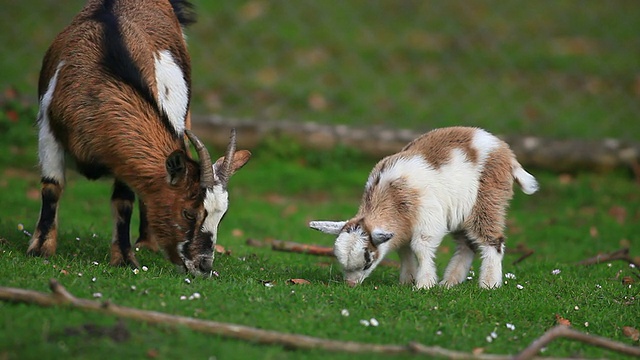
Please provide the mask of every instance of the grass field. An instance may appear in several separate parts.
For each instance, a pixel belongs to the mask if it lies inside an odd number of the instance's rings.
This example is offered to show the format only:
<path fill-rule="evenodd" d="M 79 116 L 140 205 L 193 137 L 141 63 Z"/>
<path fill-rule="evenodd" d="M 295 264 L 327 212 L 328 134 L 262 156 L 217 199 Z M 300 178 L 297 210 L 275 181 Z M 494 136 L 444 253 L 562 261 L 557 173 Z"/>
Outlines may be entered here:
<path fill-rule="evenodd" d="M 481 347 L 485 353 L 515 354 L 556 323 L 556 314 L 570 320 L 576 329 L 632 344 L 622 333 L 622 326 L 639 326 L 638 273 L 623 262 L 584 267 L 574 265 L 579 260 L 628 245 L 638 256 L 640 224 L 640 191 L 627 173 L 557 175 L 534 169 L 543 189 L 530 198 L 517 190 L 508 220 L 508 248 L 523 243 L 536 253 L 517 265 L 512 264 L 520 254 L 506 255 L 503 271 L 516 275 L 501 288 L 490 292 L 477 288 L 477 274 L 472 280 L 449 290 L 438 288 L 418 292 L 397 284 L 398 269 L 380 267 L 358 288 L 349 288 L 342 283 L 339 267 L 329 259 L 246 246 L 246 239 L 280 239 L 331 246 L 332 238 L 305 228 L 311 219 L 343 219 L 355 213 L 365 178 L 375 161 L 346 148 L 325 153 L 301 152 L 295 145 L 271 140 L 255 150 L 253 160 L 232 178 L 230 186 L 231 207 L 220 228 L 219 243 L 232 253 L 217 256 L 214 267 L 219 277 L 207 279 L 182 275 L 160 255 L 141 250 L 137 259 L 150 270 L 134 274 L 130 269 L 107 266 L 111 224 L 109 202 L 111 184 L 107 181 L 88 182 L 71 171 L 60 209 L 60 241 L 57 255 L 47 260 L 25 256 L 28 238 L 19 228 L 20 224 L 32 232 L 39 210 L 39 176 L 35 167 L 36 138 L 31 123 L 32 108 L 18 109 L 21 116 L 16 123 L 1 117 L 0 147 L 2 176 L 0 183 L 0 285 L 47 291 L 48 278 L 56 278 L 75 295 L 82 298 L 106 300 L 126 306 L 326 338 L 367 342 L 404 344 L 414 341 L 470 352 Z M 191 331 L 124 321 L 119 326 L 116 318 L 69 309 L 54 309 L 0 302 L 0 317 L 4 329 L 0 338 L 0 357 L 8 359 L 125 357 L 172 358 L 188 356 L 192 358 L 325 358 L 328 354 L 321 351 L 290 351 L 277 346 L 262 346 L 195 333 Z M 614 357 L 618 355 L 569 341 L 557 341 L 548 347 L 544 356 Z M 452 252 L 452 242 L 446 239 L 437 255 L 440 272 Z M 290 278 L 302 278 L 312 282 L 308 285 L 287 285 Z M 364 327 L 358 321 L 375 317 L 379 327 Z M 367 355 L 331 354 L 336 358 L 371 358 Z M 113 327 L 119 328 L 120 338 L 109 334 Z M 200 299 L 180 300 L 197 292 Z M 348 309 L 350 317 L 341 316 L 342 309 Z M 634 283 L 624 284 L 622 278 L 629 277 Z M 493 331 L 498 338 L 486 341 Z"/>
<path fill-rule="evenodd" d="M 194 109 L 196 113 L 214 113 L 229 117 L 345 123 L 362 126 L 383 125 L 425 130 L 460 123 L 490 128 L 494 133 L 589 138 L 611 137 L 637 141 L 640 137 L 640 100 L 640 80 L 637 69 L 640 56 L 640 7 L 636 1 L 620 0 L 605 2 L 597 0 L 543 0 L 521 4 L 506 4 L 497 0 L 467 1 L 346 1 L 214 1 L 194 0 L 200 21 L 188 30 L 194 77 Z M 53 38 L 82 6 L 85 0 L 53 1 L 7 2 L 0 14 L 0 23 L 9 24 L 0 34 L 0 45 L 4 51 L 0 59 L 0 90 L 12 85 L 34 97 L 41 58 Z"/>
<path fill-rule="evenodd" d="M 621 261 L 587 267 L 574 264 L 582 259 L 628 246 L 636 257 L 640 255 L 640 190 L 628 172 L 559 174 L 531 168 L 541 184 L 541 191 L 530 197 L 517 190 L 509 212 L 507 248 L 524 244 L 536 253 L 514 266 L 520 254 L 507 254 L 503 272 L 516 275 L 500 289 L 488 291 L 477 288 L 477 259 L 472 280 L 454 288 L 417 291 L 397 284 L 398 268 L 380 267 L 359 287 L 349 288 L 342 283 L 340 270 L 331 259 L 246 246 L 246 239 L 278 239 L 331 246 L 333 238 L 306 228 L 310 219 L 344 219 L 355 214 L 366 177 L 376 161 L 353 149 L 337 148 L 327 152 L 310 152 L 284 139 L 269 139 L 253 150 L 253 159 L 230 180 L 231 206 L 219 229 L 219 241 L 231 254 L 218 254 L 213 267 L 220 276 L 207 279 L 182 275 L 162 255 L 140 250 L 136 257 L 149 269 L 135 274 L 130 269 L 108 267 L 111 221 L 109 181 L 88 182 L 70 170 L 60 209 L 59 252 L 49 260 L 25 256 L 29 237 L 20 228 L 33 232 L 40 206 L 34 104 L 40 60 L 51 40 L 81 6 L 83 0 L 55 1 L 39 0 L 4 3 L 0 23 L 8 24 L 0 34 L 0 90 L 13 87 L 30 98 L 31 105 L 15 101 L 0 104 L 0 285 L 48 291 L 48 279 L 55 278 L 77 297 L 111 301 L 120 305 L 325 338 L 387 344 L 406 344 L 413 341 L 469 352 L 515 354 L 556 324 L 556 315 L 569 320 L 575 329 L 636 346 L 640 345 L 621 333 L 624 326 L 640 327 L 639 272 Z M 507 6 L 494 0 L 417 2 L 365 1 L 234 1 L 216 2 L 196 1 L 200 21 L 188 31 L 194 70 L 194 108 L 197 113 L 216 113 L 224 116 L 314 121 L 364 126 L 374 124 L 421 129 L 457 124 L 482 126 L 495 133 L 588 138 L 613 137 L 636 141 L 640 138 L 638 73 L 640 7 L 633 1 L 540 1 Z M 292 350 L 200 334 L 186 329 L 149 325 L 66 308 L 55 309 L 0 302 L 0 359 L 116 358 L 319 359 L 369 359 L 375 356 Z M 559 357 L 619 358 L 618 354 L 570 341 L 554 341 L 541 355 Z M 452 253 L 452 241 L 444 240 L 437 259 L 440 275 Z M 310 285 L 288 285 L 290 278 L 306 278 Z M 380 325 L 364 327 L 359 320 L 375 318 Z M 197 291 L 201 298 L 188 300 Z"/>

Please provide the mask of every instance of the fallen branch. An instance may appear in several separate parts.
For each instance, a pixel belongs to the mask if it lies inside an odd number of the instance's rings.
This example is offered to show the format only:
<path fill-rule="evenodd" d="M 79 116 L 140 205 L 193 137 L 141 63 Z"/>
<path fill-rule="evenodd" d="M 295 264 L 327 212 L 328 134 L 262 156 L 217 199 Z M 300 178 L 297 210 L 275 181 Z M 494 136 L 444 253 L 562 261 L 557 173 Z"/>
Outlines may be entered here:
<path fill-rule="evenodd" d="M 512 262 L 512 265 L 515 265 L 521 262 L 530 256 L 534 254 L 534 250 L 530 249 L 526 245 L 522 243 L 518 243 L 515 249 L 507 248 L 506 252 L 510 254 L 522 254 L 520 257 Z"/>
<path fill-rule="evenodd" d="M 443 357 L 451 359 L 501 360 L 514 358 L 509 355 L 473 354 L 412 342 L 407 345 L 390 345 L 331 340 L 296 334 L 292 334 L 260 329 L 242 325 L 203 320 L 151 311 L 119 306 L 107 301 L 103 302 L 76 298 L 54 279 L 50 279 L 51 294 L 16 288 L 0 287 L 0 300 L 36 304 L 42 306 L 64 306 L 98 312 L 123 318 L 132 319 L 152 324 L 159 324 L 169 326 L 185 326 L 195 331 L 262 344 L 283 346 L 290 349 L 317 349 L 336 352 L 394 354 L 414 354 Z M 557 338 L 567 338 L 632 356 L 640 356 L 640 349 L 600 337 L 582 333 L 565 326 L 556 326 L 545 333 L 517 356 L 516 359 L 525 360 L 534 358 L 541 348 Z"/>
<path fill-rule="evenodd" d="M 417 354 L 459 359 L 501 360 L 510 358 L 510 356 L 494 355 L 475 355 L 468 353 L 446 349 L 435 346 L 431 347 L 416 343 L 411 343 L 405 346 L 401 345 L 387 345 L 331 340 L 296 334 L 291 334 L 260 329 L 241 325 L 203 320 L 151 311 L 119 306 L 112 303 L 76 298 L 55 280 L 51 279 L 49 284 L 53 294 L 48 294 L 35 291 L 16 288 L 0 287 L 0 299 L 16 302 L 35 304 L 43 306 L 67 306 L 116 316 L 123 318 L 132 319 L 152 324 L 159 324 L 171 326 L 185 326 L 196 331 L 268 345 L 280 345 L 290 349 L 318 349 L 336 352 L 360 353 L 401 354 Z"/>
<path fill-rule="evenodd" d="M 246 242 L 247 245 L 255 247 L 263 247 L 270 243 L 272 250 L 277 251 L 300 253 L 318 256 L 334 257 L 333 247 L 328 247 L 319 245 L 298 243 L 296 242 L 272 239 L 264 242 L 259 240 L 249 238 Z M 397 262 L 389 260 L 382 260 L 379 266 L 399 267 L 400 266 Z"/>
<path fill-rule="evenodd" d="M 515 357 L 514 360 L 526 360 L 534 358 L 538 352 L 552 341 L 558 338 L 565 338 L 582 342 L 591 345 L 596 346 L 620 353 L 627 355 L 640 357 L 640 348 L 631 346 L 602 337 L 583 333 L 564 325 L 557 325 L 546 332 L 540 337 L 535 340 L 526 348 Z"/>
<path fill-rule="evenodd" d="M 640 269 L 640 264 L 633 259 L 629 254 L 629 248 L 623 248 L 616 251 L 606 254 L 599 254 L 594 257 L 583 260 L 577 263 L 579 265 L 583 265 L 585 266 L 597 264 L 610 261 L 621 260 L 625 261 L 633 265 L 636 269 Z"/>

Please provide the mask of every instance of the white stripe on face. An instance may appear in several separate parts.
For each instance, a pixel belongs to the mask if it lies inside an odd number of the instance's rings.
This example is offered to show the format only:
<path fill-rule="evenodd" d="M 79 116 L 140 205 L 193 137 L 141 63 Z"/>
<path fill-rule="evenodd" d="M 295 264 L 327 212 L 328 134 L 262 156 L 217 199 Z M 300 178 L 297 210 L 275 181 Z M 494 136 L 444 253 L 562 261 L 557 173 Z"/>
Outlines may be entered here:
<path fill-rule="evenodd" d="M 211 233 L 213 236 L 213 245 L 215 245 L 217 241 L 217 228 L 223 216 L 226 212 L 228 208 L 228 192 L 223 189 L 222 185 L 216 185 L 211 189 L 207 189 L 204 201 L 204 205 L 207 215 L 202 226 L 202 231 Z"/>
<path fill-rule="evenodd" d="M 40 105 L 38 114 L 39 136 L 39 148 L 38 150 L 42 176 L 43 177 L 55 180 L 60 184 L 64 184 L 64 173 L 65 161 L 63 148 L 55 138 L 50 127 L 50 120 L 48 115 L 49 107 L 53 98 L 58 76 L 64 62 L 60 62 L 57 67 L 56 71 L 50 81 L 47 90 L 42 97 L 40 101 Z"/>
<path fill-rule="evenodd" d="M 159 104 L 162 109 L 167 115 L 170 122 L 177 134 L 183 134 L 185 129 L 185 120 L 189 99 L 189 90 L 183 74 L 182 70 L 174 60 L 173 56 L 169 50 L 158 51 L 155 61 L 155 73 L 158 93 L 157 96 Z"/>

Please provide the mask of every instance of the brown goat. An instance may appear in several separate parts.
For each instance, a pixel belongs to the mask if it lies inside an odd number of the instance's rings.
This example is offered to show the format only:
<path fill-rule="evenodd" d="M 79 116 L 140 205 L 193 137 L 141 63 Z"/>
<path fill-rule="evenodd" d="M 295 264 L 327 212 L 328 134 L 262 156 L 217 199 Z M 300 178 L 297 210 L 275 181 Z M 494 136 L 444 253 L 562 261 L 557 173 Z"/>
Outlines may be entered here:
<path fill-rule="evenodd" d="M 212 271 L 213 249 L 217 239 L 217 227 L 228 206 L 227 184 L 231 175 L 248 161 L 251 154 L 245 150 L 236 151 L 234 130 L 225 156 L 213 164 L 207 150 L 197 137 L 188 130 L 191 80 L 190 59 L 184 38 L 183 27 L 194 21 L 191 3 L 180 0 L 90 0 L 67 28 L 57 36 L 44 57 L 39 82 L 39 154 L 42 176 L 42 207 L 39 219 L 27 252 L 36 255 L 49 256 L 55 253 L 57 242 L 57 210 L 65 179 L 65 158 L 73 159 L 78 171 L 91 180 L 110 175 L 115 179 L 111 201 L 114 221 L 110 264 L 139 266 L 131 247 L 129 231 L 135 193 L 140 198 L 140 235 L 137 244 L 163 248 L 171 261 L 193 274 L 208 274 Z M 191 159 L 185 133 L 196 149 L 200 162 Z"/>

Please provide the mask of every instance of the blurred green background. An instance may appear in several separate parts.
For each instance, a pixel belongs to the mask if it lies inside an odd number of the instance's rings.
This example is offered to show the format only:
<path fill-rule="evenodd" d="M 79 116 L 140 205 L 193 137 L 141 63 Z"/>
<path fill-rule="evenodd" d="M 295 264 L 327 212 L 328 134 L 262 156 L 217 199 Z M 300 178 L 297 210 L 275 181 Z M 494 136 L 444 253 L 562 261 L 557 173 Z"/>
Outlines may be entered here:
<path fill-rule="evenodd" d="M 559 138 L 596 138 L 610 137 L 637 141 L 640 137 L 640 5 L 637 0 L 549 0 L 505 2 L 495 0 L 467 1 L 391 1 L 309 1 L 216 1 L 194 0 L 199 21 L 187 30 L 193 66 L 194 113 L 236 118 L 344 123 L 359 126 L 381 125 L 422 130 L 455 124 L 481 126 L 495 133 L 545 136 Z M 6 2 L 0 14 L 1 32 L 0 89 L 14 88 L 35 101 L 37 78 L 42 57 L 53 38 L 83 5 L 83 0 L 35 0 Z"/>

